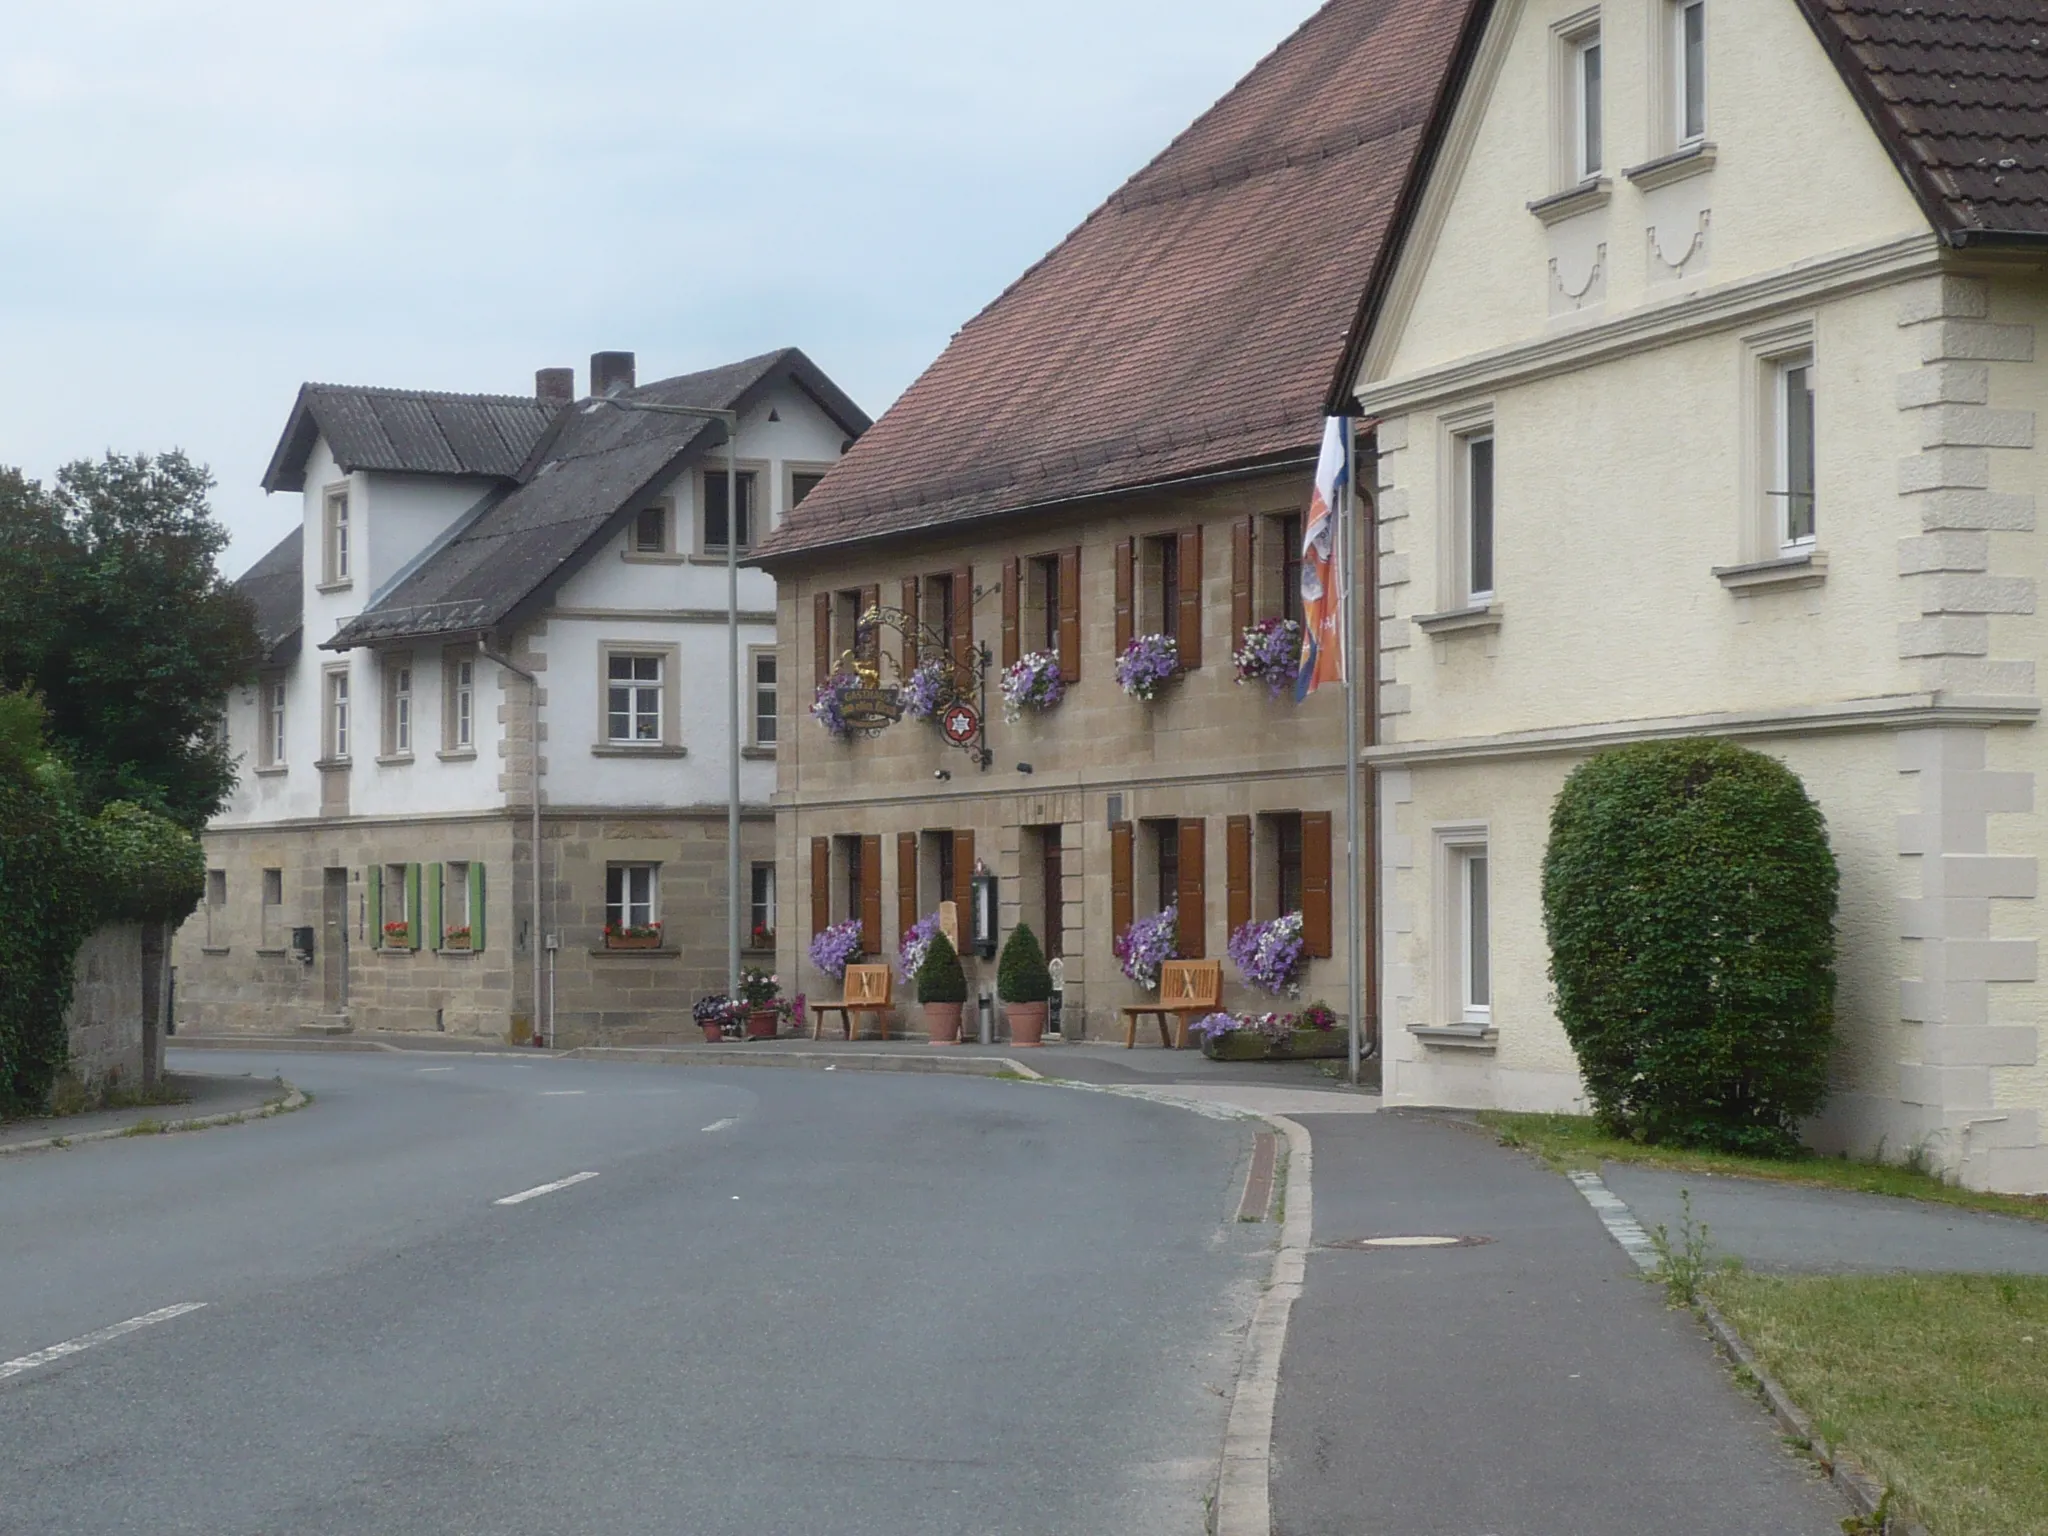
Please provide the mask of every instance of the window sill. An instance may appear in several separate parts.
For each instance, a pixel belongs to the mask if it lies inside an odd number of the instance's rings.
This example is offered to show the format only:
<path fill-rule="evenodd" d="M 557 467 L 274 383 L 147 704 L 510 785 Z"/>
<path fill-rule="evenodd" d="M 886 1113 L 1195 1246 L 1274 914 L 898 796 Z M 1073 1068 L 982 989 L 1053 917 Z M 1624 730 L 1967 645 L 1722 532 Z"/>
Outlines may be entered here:
<path fill-rule="evenodd" d="M 475 759 L 478 754 L 474 748 L 461 748 L 463 749 L 441 750 L 436 752 L 437 759 L 446 762 L 466 761 Z"/>
<path fill-rule="evenodd" d="M 324 582 L 316 584 L 316 591 L 325 594 L 346 591 L 351 589 L 354 581 L 350 578 L 331 582 Z"/>
<path fill-rule="evenodd" d="M 708 549 L 686 557 L 687 563 L 724 567 L 729 563 L 727 553 L 722 549 Z M 751 558 L 752 553 L 751 546 L 742 546 L 737 552 L 736 563 L 743 563 Z"/>
<path fill-rule="evenodd" d="M 344 757 L 324 757 L 315 761 L 314 767 L 324 773 L 348 772 L 352 767 L 352 758 Z"/>
<path fill-rule="evenodd" d="M 281 777 L 289 773 L 289 765 L 284 763 L 276 763 L 256 767 L 252 770 L 258 777 Z"/>
<path fill-rule="evenodd" d="M 591 748 L 592 755 L 597 757 L 626 758 L 679 759 L 687 757 L 687 748 L 679 745 L 651 744 L 641 745 L 599 744 Z"/>
<path fill-rule="evenodd" d="M 1827 558 L 1823 552 L 1814 550 L 1757 562 L 1714 568 L 1715 575 L 1732 596 L 1747 597 L 1759 594 L 1819 586 L 1826 580 Z"/>
<path fill-rule="evenodd" d="M 1610 179 L 1603 176 L 1594 178 L 1562 191 L 1526 204 L 1528 211 L 1547 226 L 1607 206 L 1611 199 L 1612 184 Z"/>
<path fill-rule="evenodd" d="M 667 946 L 654 948 L 613 948 L 600 945 L 591 947 L 588 952 L 591 956 L 612 959 L 678 958 L 682 953 L 678 947 Z"/>
<path fill-rule="evenodd" d="M 201 953 L 205 955 L 226 955 L 231 952 L 230 947 L 223 945 L 219 946 L 207 945 L 201 945 Z"/>
<path fill-rule="evenodd" d="M 254 951 L 258 957 L 268 957 L 283 958 L 289 956 L 291 952 L 287 947 L 259 947 Z"/>
<path fill-rule="evenodd" d="M 741 754 L 744 759 L 751 760 L 774 760 L 777 754 L 774 746 L 749 745 L 742 748 Z"/>
<path fill-rule="evenodd" d="M 392 754 L 381 754 L 375 758 L 375 762 L 381 766 L 409 765 L 415 760 L 411 752 Z"/>
<path fill-rule="evenodd" d="M 409 947 L 392 945 L 379 945 L 374 952 L 387 957 L 401 957 L 409 959 L 416 957 L 418 951 Z"/>
<path fill-rule="evenodd" d="M 1423 632 L 1432 636 L 1468 632 L 1495 632 L 1501 628 L 1504 612 L 1500 604 L 1490 604 L 1483 606 L 1451 610 L 1434 614 L 1416 616 L 1413 621 Z"/>
<path fill-rule="evenodd" d="M 1474 1050 L 1494 1050 L 1497 1046 L 1497 1029 L 1490 1025 L 1409 1026 L 1408 1033 L 1427 1046 Z"/>
<path fill-rule="evenodd" d="M 680 565 L 689 563 L 691 557 L 677 552 L 667 551 L 628 550 L 621 553 L 621 560 L 627 563 L 641 563 L 653 565 Z"/>
<path fill-rule="evenodd" d="M 1676 151 L 1624 170 L 1622 174 L 1641 191 L 1649 191 L 1710 171 L 1715 165 L 1716 149 L 1712 142 L 1700 141 L 1688 145 Z"/>
<path fill-rule="evenodd" d="M 432 951 L 436 956 L 441 958 L 454 957 L 467 957 L 476 955 L 482 952 L 472 946 L 462 947 L 437 947 Z"/>

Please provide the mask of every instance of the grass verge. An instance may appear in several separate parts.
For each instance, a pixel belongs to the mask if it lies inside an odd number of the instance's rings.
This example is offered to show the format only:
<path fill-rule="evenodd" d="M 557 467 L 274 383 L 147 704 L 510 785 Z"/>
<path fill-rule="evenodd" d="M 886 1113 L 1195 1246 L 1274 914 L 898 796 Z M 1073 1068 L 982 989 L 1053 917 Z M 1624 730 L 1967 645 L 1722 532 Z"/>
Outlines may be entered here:
<path fill-rule="evenodd" d="M 2037 1536 L 2048 1529 L 2048 1277 L 1975 1275 L 1779 1277 L 1732 1271 L 1712 1278 L 1704 1289 L 1792 1398 L 1810 1415 L 1823 1438 L 1847 1451 L 1905 1501 L 1937 1536 Z"/>
<path fill-rule="evenodd" d="M 2048 1222 L 2048 1197 L 2007 1195 L 1962 1189 L 1926 1171 L 1899 1164 L 1824 1157 L 1817 1154 L 1782 1160 L 1643 1145 L 1603 1133 L 1589 1116 L 1482 1111 L 1477 1118 L 1505 1144 L 1531 1152 L 1557 1171 L 1598 1171 L 1604 1161 L 1635 1163 L 1685 1172 L 1740 1177 L 1916 1199 Z"/>

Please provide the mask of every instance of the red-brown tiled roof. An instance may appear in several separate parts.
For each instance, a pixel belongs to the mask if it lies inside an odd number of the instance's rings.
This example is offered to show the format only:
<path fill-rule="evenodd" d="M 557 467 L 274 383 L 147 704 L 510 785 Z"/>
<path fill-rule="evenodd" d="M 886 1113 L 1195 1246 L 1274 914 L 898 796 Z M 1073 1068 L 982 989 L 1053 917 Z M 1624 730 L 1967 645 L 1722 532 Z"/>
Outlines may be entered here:
<path fill-rule="evenodd" d="M 760 548 L 764 560 L 1169 481 L 1305 451 L 1319 438 L 1322 408 L 1358 306 L 1387 238 L 1474 0 L 1332 0 L 956 336 L 946 350 Z"/>
<path fill-rule="evenodd" d="M 1799 0 L 1809 20 L 1938 231 L 1955 245 L 2048 237 L 2048 2 L 2035 0 Z"/>

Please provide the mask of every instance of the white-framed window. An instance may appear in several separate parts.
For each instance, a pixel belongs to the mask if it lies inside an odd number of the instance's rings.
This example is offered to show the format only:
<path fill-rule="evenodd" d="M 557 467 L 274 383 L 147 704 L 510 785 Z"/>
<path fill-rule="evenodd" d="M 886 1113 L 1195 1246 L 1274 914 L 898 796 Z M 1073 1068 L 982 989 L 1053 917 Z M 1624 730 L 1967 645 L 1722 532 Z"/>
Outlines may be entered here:
<path fill-rule="evenodd" d="M 607 865 L 606 882 L 606 924 L 612 928 L 647 928 L 659 921 L 659 865 L 650 863 L 616 863 Z"/>
<path fill-rule="evenodd" d="M 387 659 L 385 670 L 385 756 L 410 757 L 413 751 L 413 673 L 411 657 L 406 656 Z"/>
<path fill-rule="evenodd" d="M 334 586 L 345 585 L 351 581 L 353 556 L 349 489 L 345 484 L 326 489 L 323 501 L 323 585 Z"/>
<path fill-rule="evenodd" d="M 702 523 L 702 547 L 707 552 L 724 553 L 727 546 L 729 522 L 728 470 L 722 469 L 703 469 L 700 479 L 703 512 Z M 758 475 L 755 470 L 743 468 L 738 471 L 739 491 L 736 525 L 738 547 L 743 550 L 751 547 L 754 541 Z"/>
<path fill-rule="evenodd" d="M 1489 603 L 1495 595 L 1495 439 L 1491 424 L 1456 432 L 1452 439 L 1454 567 L 1454 607 L 1481 607 Z"/>
<path fill-rule="evenodd" d="M 466 753 L 475 749 L 476 660 L 473 652 L 465 651 L 444 652 L 443 667 L 445 686 L 443 738 L 445 752 Z"/>
<path fill-rule="evenodd" d="M 755 862 L 750 867 L 749 943 L 751 947 L 760 948 L 772 947 L 776 931 L 776 866 L 769 862 Z"/>
<path fill-rule="evenodd" d="M 1598 177 L 1603 167 L 1602 98 L 1602 52 L 1598 23 L 1570 38 L 1570 121 L 1573 179 L 1582 182 Z"/>
<path fill-rule="evenodd" d="M 1669 90 L 1672 113 L 1671 128 L 1674 147 L 1681 148 L 1703 141 L 1706 129 L 1706 80 L 1704 22 L 1705 0 L 1667 0 Z"/>
<path fill-rule="evenodd" d="M 656 654 L 612 653 L 607 657 L 607 740 L 615 744 L 660 744 L 663 740 L 663 656 Z"/>
<path fill-rule="evenodd" d="M 777 740 L 777 652 L 771 648 L 761 648 L 750 652 L 753 741 L 756 746 L 773 747 Z"/>
<path fill-rule="evenodd" d="M 448 861 L 443 866 L 441 881 L 441 910 L 442 934 L 433 936 L 438 944 L 445 943 L 446 933 L 452 929 L 469 930 L 471 923 L 470 883 L 471 867 L 469 861 Z"/>
<path fill-rule="evenodd" d="M 337 762 L 348 760 L 351 754 L 351 697 L 349 672 L 345 669 L 332 669 L 325 674 L 326 698 L 326 758 Z"/>
<path fill-rule="evenodd" d="M 1480 822 L 1436 827 L 1439 945 L 1439 1021 L 1454 1026 L 1492 1028 L 1493 1002 L 1490 851 L 1487 828 Z"/>
<path fill-rule="evenodd" d="M 667 504 L 657 503 L 642 508 L 636 513 L 631 536 L 631 550 L 637 554 L 664 554 L 672 551 L 670 509 Z"/>
<path fill-rule="evenodd" d="M 1813 548 L 1816 537 L 1815 466 L 1815 410 L 1813 354 L 1809 350 L 1771 360 L 1770 395 L 1772 466 L 1767 498 L 1776 507 L 1775 526 L 1780 553 L 1795 554 Z"/>
<path fill-rule="evenodd" d="M 265 677 L 260 686 L 260 721 L 259 762 L 262 767 L 281 767 L 286 763 L 288 682 L 282 674 Z"/>

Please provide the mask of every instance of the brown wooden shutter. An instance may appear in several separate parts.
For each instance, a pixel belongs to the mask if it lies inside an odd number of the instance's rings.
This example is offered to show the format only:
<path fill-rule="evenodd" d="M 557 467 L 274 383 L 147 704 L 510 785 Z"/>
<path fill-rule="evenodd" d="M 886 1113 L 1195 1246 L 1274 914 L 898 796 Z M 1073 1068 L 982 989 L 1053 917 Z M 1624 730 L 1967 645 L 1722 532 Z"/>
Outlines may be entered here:
<path fill-rule="evenodd" d="M 1230 641 L 1233 652 L 1240 642 L 1243 633 L 1254 621 L 1254 587 L 1256 519 L 1249 516 L 1232 524 L 1232 612 Z"/>
<path fill-rule="evenodd" d="M 963 941 L 972 931 L 972 882 L 975 858 L 975 833 L 970 829 L 956 830 L 952 833 L 954 853 L 953 865 L 954 889 L 950 894 L 956 904 Z"/>
<path fill-rule="evenodd" d="M 857 650 L 862 659 L 871 665 L 878 664 L 880 649 L 880 625 L 876 624 L 867 629 L 857 643 Z M 859 591 L 860 618 L 865 619 L 867 615 L 880 606 L 880 585 L 863 586 Z"/>
<path fill-rule="evenodd" d="M 1076 546 L 1060 553 L 1059 562 L 1058 628 L 1059 665 L 1064 682 L 1070 686 L 1079 681 L 1081 674 L 1080 565 L 1081 548 Z"/>
<path fill-rule="evenodd" d="M 908 622 L 903 636 L 902 669 L 906 677 L 918 667 L 920 660 L 916 631 L 919 618 L 920 581 L 914 577 L 906 577 L 901 582 L 901 608 Z"/>
<path fill-rule="evenodd" d="M 953 654 L 956 668 L 972 669 L 975 657 L 973 574 L 971 565 L 955 569 L 952 577 L 954 621 Z"/>
<path fill-rule="evenodd" d="M 811 882 L 810 886 L 812 934 L 814 938 L 831 925 L 830 904 L 831 848 L 830 838 L 814 836 L 811 840 Z"/>
<path fill-rule="evenodd" d="M 1127 820 L 1111 823 L 1110 898 L 1112 936 L 1120 936 L 1134 920 L 1134 825 Z"/>
<path fill-rule="evenodd" d="M 1182 670 L 1192 670 L 1202 665 L 1203 572 L 1202 557 L 1202 531 L 1199 525 L 1182 531 L 1178 535 L 1179 591 L 1179 612 L 1174 621 L 1179 661 Z"/>
<path fill-rule="evenodd" d="M 913 832 L 904 832 L 897 835 L 898 932 L 899 940 L 919 921 L 918 900 L 919 860 L 918 835 Z"/>
<path fill-rule="evenodd" d="M 1205 821 L 1200 818 L 1182 818 L 1177 825 L 1179 848 L 1179 883 L 1176 898 L 1178 909 L 1177 937 L 1182 958 L 1203 958 L 1205 954 L 1206 906 L 1205 871 Z"/>
<path fill-rule="evenodd" d="M 1004 560 L 1002 571 L 1002 615 L 1001 626 L 1002 666 L 1007 667 L 1017 662 L 1021 655 L 1021 611 L 1022 563 L 1016 556 Z"/>
<path fill-rule="evenodd" d="M 881 839 L 879 835 L 863 835 L 860 842 L 861 878 L 861 945 L 864 952 L 871 955 L 880 954 L 882 946 Z"/>
<path fill-rule="evenodd" d="M 1135 636 L 1134 604 L 1135 600 L 1136 548 L 1135 539 L 1125 538 L 1116 544 L 1116 560 L 1114 584 L 1114 629 L 1115 655 L 1120 658 Z"/>
<path fill-rule="evenodd" d="M 833 666 L 831 639 L 832 595 L 829 591 L 821 591 L 814 596 L 814 643 L 815 685 L 822 686 L 831 674 Z"/>
<path fill-rule="evenodd" d="M 1252 919 L 1252 851 L 1253 829 L 1251 816 L 1229 816 L 1226 826 L 1226 886 L 1228 931 L 1233 934 Z"/>
<path fill-rule="evenodd" d="M 1301 817 L 1302 831 L 1302 908 L 1304 945 L 1309 955 L 1320 958 L 1333 955 L 1332 884 L 1332 815 L 1327 812 L 1304 812 Z"/>

